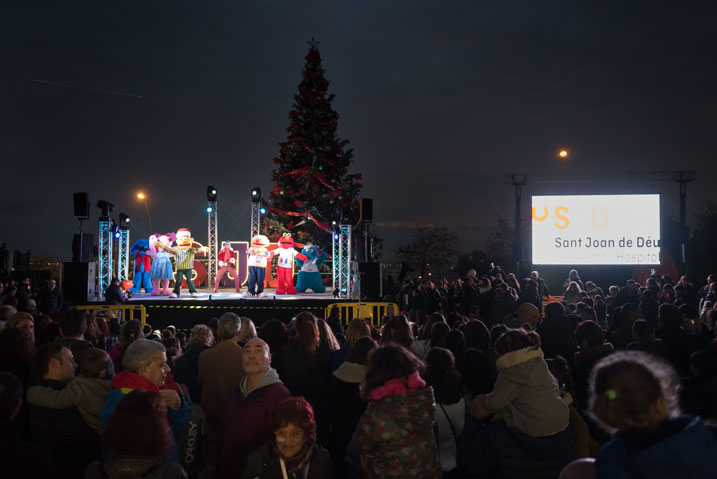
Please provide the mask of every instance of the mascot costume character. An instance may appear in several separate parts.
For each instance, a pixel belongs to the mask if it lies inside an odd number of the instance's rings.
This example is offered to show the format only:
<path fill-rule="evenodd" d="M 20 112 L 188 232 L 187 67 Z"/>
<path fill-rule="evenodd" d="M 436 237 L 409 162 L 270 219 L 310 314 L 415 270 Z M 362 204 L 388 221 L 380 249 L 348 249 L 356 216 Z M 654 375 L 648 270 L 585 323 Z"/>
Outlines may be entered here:
<path fill-rule="evenodd" d="M 249 271 L 248 288 L 246 295 L 257 296 L 264 296 L 263 289 L 264 289 L 265 269 L 273 255 L 266 247 L 270 244 L 267 237 L 263 235 L 255 235 L 251 240 L 251 246 L 247 251 Z"/>
<path fill-rule="evenodd" d="M 151 258 L 149 253 L 150 247 L 148 239 L 138 239 L 130 249 L 130 253 L 134 255 L 135 259 L 135 266 L 133 276 L 133 286 L 130 291 L 138 295 L 143 287 L 146 293 L 152 293 L 153 289 L 150 277 L 150 270 Z"/>
<path fill-rule="evenodd" d="M 284 233 L 282 237 L 279 241 L 280 248 L 274 250 L 274 255 L 278 256 L 277 269 L 277 276 L 278 284 L 276 294 L 296 294 L 297 292 L 293 284 L 293 258 L 299 253 L 294 248 L 295 243 L 290 233 Z"/>
<path fill-rule="evenodd" d="M 236 252 L 228 241 L 222 241 L 222 248 L 218 254 L 218 264 L 220 268 L 217 273 L 215 280 L 214 293 L 218 292 L 219 283 L 226 273 L 226 272 L 230 272 L 233 277 L 234 277 L 235 281 L 236 292 L 239 293 L 241 287 L 236 269 Z"/>
<path fill-rule="evenodd" d="M 324 293 L 326 289 L 322 283 L 319 268 L 328 256 L 324 251 L 320 254 L 315 246 L 309 244 L 304 247 L 301 252 L 296 255 L 297 262 L 301 268 L 297 276 L 296 290 L 300 293 L 304 293 L 307 289 L 311 289 L 314 293 Z"/>
<path fill-rule="evenodd" d="M 173 277 L 173 269 L 171 261 L 171 254 L 161 249 L 157 246 L 157 242 L 159 242 L 168 248 L 176 238 L 176 233 L 169 233 L 165 235 L 151 235 L 149 239 L 149 245 L 154 256 L 154 259 L 149 273 L 154 290 L 152 296 L 170 296 L 169 283 Z"/>
<path fill-rule="evenodd" d="M 174 298 L 179 297 L 182 280 L 185 279 L 192 297 L 197 297 L 198 294 L 192 280 L 194 258 L 196 253 L 209 251 L 207 247 L 193 241 L 190 230 L 185 228 L 179 228 L 176 234 L 176 248 L 172 248 L 165 246 L 160 242 L 155 243 L 157 247 L 168 253 L 173 254 L 176 258 L 176 273 L 175 286 L 170 298 Z"/>

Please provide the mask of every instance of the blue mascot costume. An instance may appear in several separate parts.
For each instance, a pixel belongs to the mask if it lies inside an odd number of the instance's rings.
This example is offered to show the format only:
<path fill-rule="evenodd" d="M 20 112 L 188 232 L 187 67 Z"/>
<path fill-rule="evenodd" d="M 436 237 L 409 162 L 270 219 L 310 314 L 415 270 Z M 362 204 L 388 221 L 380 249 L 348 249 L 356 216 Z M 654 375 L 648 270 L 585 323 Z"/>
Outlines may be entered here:
<path fill-rule="evenodd" d="M 153 290 L 151 279 L 149 274 L 151 266 L 150 254 L 147 254 L 150 249 L 150 247 L 148 239 L 138 239 L 130 249 L 130 253 L 134 255 L 135 259 L 135 266 L 133 276 L 133 286 L 130 291 L 138 295 L 143 287 L 146 293 L 151 293 Z"/>
<path fill-rule="evenodd" d="M 303 293 L 310 289 L 316 293 L 324 293 L 326 289 L 322 283 L 319 268 L 328 257 L 324 251 L 320 254 L 315 246 L 309 244 L 304 247 L 300 253 L 296 255 L 296 262 L 301 268 L 297 276 L 296 292 Z"/>

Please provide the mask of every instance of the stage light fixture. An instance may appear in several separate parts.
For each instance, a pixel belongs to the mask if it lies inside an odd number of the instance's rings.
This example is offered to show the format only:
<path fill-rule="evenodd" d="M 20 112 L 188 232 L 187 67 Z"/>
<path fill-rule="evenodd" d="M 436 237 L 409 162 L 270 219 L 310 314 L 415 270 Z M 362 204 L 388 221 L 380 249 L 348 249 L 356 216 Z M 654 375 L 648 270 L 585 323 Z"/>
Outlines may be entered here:
<path fill-rule="evenodd" d="M 334 233 L 334 240 L 339 240 L 340 236 L 338 233 Z"/>
<path fill-rule="evenodd" d="M 111 212 L 113 211 L 114 205 L 104 200 L 99 200 L 96 205 L 101 211 L 101 215 L 100 219 L 105 221 L 110 218 L 109 217 Z"/>
<path fill-rule="evenodd" d="M 255 203 L 257 203 L 261 201 L 261 191 L 260 187 L 254 187 L 251 192 L 251 201 Z"/>
<path fill-rule="evenodd" d="M 209 214 L 210 214 L 214 211 L 214 207 L 210 205 L 209 204 L 206 208 L 206 212 Z"/>
<path fill-rule="evenodd" d="M 260 210 L 260 214 L 265 215 L 267 211 L 265 207 L 261 207 Z"/>
<path fill-rule="evenodd" d="M 216 188 L 211 185 L 207 187 L 207 200 L 210 202 L 216 202 L 217 200 L 217 192 Z"/>
<path fill-rule="evenodd" d="M 120 226 L 119 224 L 120 229 L 129 229 L 130 218 L 127 214 L 123 213 L 119 213 L 119 220 Z"/>

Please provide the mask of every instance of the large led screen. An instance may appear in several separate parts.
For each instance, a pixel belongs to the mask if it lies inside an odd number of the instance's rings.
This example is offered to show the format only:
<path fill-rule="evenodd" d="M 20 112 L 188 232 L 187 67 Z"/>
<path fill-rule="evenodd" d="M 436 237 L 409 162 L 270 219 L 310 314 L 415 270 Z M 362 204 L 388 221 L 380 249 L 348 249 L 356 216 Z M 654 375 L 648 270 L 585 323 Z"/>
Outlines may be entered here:
<path fill-rule="evenodd" d="M 536 265 L 660 265 L 660 200 L 657 194 L 643 195 L 618 195 L 532 196 L 532 263 Z"/>

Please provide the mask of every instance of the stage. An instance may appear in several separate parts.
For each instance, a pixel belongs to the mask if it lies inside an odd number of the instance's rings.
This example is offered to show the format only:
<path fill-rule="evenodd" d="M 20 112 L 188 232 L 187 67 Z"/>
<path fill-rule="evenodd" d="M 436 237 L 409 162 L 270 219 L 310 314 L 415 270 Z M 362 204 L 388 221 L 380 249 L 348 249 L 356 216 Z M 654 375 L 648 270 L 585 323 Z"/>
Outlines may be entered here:
<path fill-rule="evenodd" d="M 325 311 L 329 304 L 355 301 L 350 299 L 336 299 L 329 293 L 309 293 L 290 295 L 276 295 L 274 289 L 265 289 L 263 297 L 252 297 L 237 293 L 226 287 L 215 294 L 211 289 L 198 289 L 199 296 L 193 299 L 185 288 L 177 299 L 164 296 L 153 296 L 143 293 L 133 295 L 128 304 L 141 304 L 147 309 L 147 322 L 155 329 L 162 329 L 171 324 L 181 330 L 190 330 L 195 324 L 206 323 L 212 318 L 217 317 L 226 312 L 231 312 L 251 318 L 257 327 L 264 321 L 270 319 L 277 319 L 288 322 L 297 314 L 303 311 L 309 311 L 319 318 L 323 318 Z"/>

